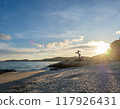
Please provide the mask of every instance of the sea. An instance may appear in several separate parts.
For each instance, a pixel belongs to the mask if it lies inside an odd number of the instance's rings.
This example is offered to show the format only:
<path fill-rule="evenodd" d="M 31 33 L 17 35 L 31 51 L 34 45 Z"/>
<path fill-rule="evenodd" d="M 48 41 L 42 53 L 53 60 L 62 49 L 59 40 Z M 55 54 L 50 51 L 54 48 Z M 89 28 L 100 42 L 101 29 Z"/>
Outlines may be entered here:
<path fill-rule="evenodd" d="M 0 62 L 0 69 L 13 69 L 19 72 L 27 72 L 31 71 L 29 72 L 34 71 L 44 70 L 48 70 L 51 68 L 47 67 L 48 65 L 58 63 L 56 61 L 52 62 L 54 61 L 51 62 L 41 61 L 39 62 Z"/>

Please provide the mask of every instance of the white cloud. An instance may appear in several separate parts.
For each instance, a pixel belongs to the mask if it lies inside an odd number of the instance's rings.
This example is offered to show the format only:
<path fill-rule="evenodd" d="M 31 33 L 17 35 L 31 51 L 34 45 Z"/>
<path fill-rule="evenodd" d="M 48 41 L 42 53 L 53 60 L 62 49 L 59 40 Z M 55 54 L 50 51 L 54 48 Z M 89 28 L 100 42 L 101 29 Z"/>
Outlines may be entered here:
<path fill-rule="evenodd" d="M 50 47 L 38 49 L 39 48 L 14 48 L 7 45 L 3 43 L 0 43 L 0 45 L 1 47 L 0 48 L 0 52 L 2 57 L 1 56 L 1 60 L 12 59 L 16 59 L 18 58 L 23 59 L 27 58 L 25 59 L 39 59 L 48 57 L 65 56 L 76 56 L 75 52 L 76 50 L 80 50 L 83 56 L 91 56 L 96 55 L 96 51 L 95 51 L 97 47 L 101 46 L 99 45 L 104 45 L 106 46 L 110 44 L 102 41 L 90 41 L 86 43 L 79 43 L 81 44 L 74 42 L 72 42 L 73 38 L 72 40 L 66 40 L 62 42 L 54 42 L 47 45 L 52 46 Z M 42 46 L 39 44 L 38 44 L 38 45 Z"/>
<path fill-rule="evenodd" d="M 110 44 L 102 41 L 92 41 L 94 40 L 90 41 L 86 43 L 73 45 L 70 46 L 65 48 L 66 50 L 69 49 L 67 50 L 74 49 L 80 49 L 89 50 L 93 50 L 97 48 L 95 47 L 104 46 L 105 46 L 109 48 L 110 46 Z"/>
<path fill-rule="evenodd" d="M 47 44 L 46 47 L 59 47 L 60 46 L 61 47 L 66 46 L 75 42 L 79 42 L 83 40 L 84 38 L 84 36 L 80 36 L 80 38 L 76 39 L 68 40 L 70 39 L 68 39 L 63 42 L 55 42 Z"/>
<path fill-rule="evenodd" d="M 98 48 L 96 47 L 98 47 L 102 44 L 104 46 L 108 46 L 109 48 L 109 43 L 108 43 L 101 41 L 93 41 L 93 40 L 86 43 L 80 43 L 82 44 L 72 42 L 72 40 L 68 40 L 68 43 L 70 43 L 66 46 L 62 46 L 64 43 L 65 42 L 61 42 L 61 47 L 60 46 L 52 47 L 54 48 L 51 47 L 43 49 L 48 51 L 45 53 L 45 52 L 43 53 L 47 55 L 47 54 L 51 55 L 54 51 L 54 57 L 57 56 L 75 56 L 75 52 L 76 50 L 80 50 L 82 54 L 82 55 L 87 56 L 92 56 L 97 54 L 95 50 Z M 55 50 L 52 52 L 50 51 Z"/>
<path fill-rule="evenodd" d="M 120 31 L 116 31 L 117 36 L 119 33 L 120 35 Z"/>
<path fill-rule="evenodd" d="M 86 44 L 92 46 L 97 46 L 105 44 L 109 44 L 110 43 L 106 43 L 103 41 L 92 41 L 94 40 L 90 41 Z"/>
<path fill-rule="evenodd" d="M 72 42 L 78 42 L 83 40 L 84 38 L 84 36 L 80 36 L 80 38 L 78 39 L 72 39 Z"/>
<path fill-rule="evenodd" d="M 59 44 L 56 42 L 52 42 L 54 43 L 49 43 L 45 46 L 48 47 L 55 47 Z"/>
<path fill-rule="evenodd" d="M 70 40 L 66 40 L 63 42 L 59 42 L 58 45 L 62 47 L 65 46 L 69 45 L 71 42 Z"/>
<path fill-rule="evenodd" d="M 8 40 L 12 39 L 12 37 L 8 35 L 4 34 L 0 34 L 0 39 L 4 40 Z"/>
<path fill-rule="evenodd" d="M 38 47 L 43 48 L 45 46 L 41 44 L 31 44 L 34 45 Z"/>

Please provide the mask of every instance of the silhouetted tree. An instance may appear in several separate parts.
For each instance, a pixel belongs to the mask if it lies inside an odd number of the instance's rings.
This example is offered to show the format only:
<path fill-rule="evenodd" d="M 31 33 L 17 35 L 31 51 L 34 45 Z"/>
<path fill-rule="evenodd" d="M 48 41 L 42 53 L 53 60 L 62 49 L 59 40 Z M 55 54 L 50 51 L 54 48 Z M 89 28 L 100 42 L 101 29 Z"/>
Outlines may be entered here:
<path fill-rule="evenodd" d="M 78 51 L 74 53 L 78 54 L 78 58 L 81 59 L 81 55 L 80 52 L 82 51 L 76 50 Z"/>

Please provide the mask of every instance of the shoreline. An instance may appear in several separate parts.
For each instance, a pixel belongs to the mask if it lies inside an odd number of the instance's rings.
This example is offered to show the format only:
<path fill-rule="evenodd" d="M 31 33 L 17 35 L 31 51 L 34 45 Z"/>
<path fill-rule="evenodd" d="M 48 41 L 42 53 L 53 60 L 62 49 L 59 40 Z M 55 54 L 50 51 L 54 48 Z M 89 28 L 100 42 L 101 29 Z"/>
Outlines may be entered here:
<path fill-rule="evenodd" d="M 47 71 L 45 70 L 33 72 L 17 73 L 16 72 L 10 73 L 6 73 L 2 75 L 0 75 L 0 79 L 2 78 L 5 81 L 0 80 L 1 82 L 0 85 L 0 92 L 5 93 L 120 93 L 120 70 L 119 65 L 120 67 L 120 62 L 103 62 L 105 63 L 101 63 L 93 65 L 88 65 L 79 67 L 69 68 L 59 70 L 55 70 Z"/>
<path fill-rule="evenodd" d="M 46 70 L 41 70 L 39 71 L 25 72 L 19 73 L 21 72 L 9 72 L 1 74 L 0 75 L 0 84 L 6 83 L 9 82 L 16 81 L 22 79 L 27 78 L 34 75 L 39 73 L 46 72 Z"/>

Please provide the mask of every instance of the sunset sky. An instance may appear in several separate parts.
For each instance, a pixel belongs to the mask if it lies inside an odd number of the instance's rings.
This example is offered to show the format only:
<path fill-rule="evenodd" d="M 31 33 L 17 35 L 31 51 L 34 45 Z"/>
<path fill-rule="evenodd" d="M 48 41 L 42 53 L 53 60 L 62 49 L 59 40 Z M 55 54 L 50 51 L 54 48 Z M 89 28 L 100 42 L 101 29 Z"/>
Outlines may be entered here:
<path fill-rule="evenodd" d="M 0 60 L 17 59 L 38 59 L 49 58 L 59 56 L 77 56 L 75 53 L 76 50 L 80 50 L 82 55 L 87 56 L 92 56 L 98 54 L 97 50 L 101 45 L 108 47 L 111 42 L 117 39 L 119 39 L 120 35 L 120 0 L 0 0 Z"/>

